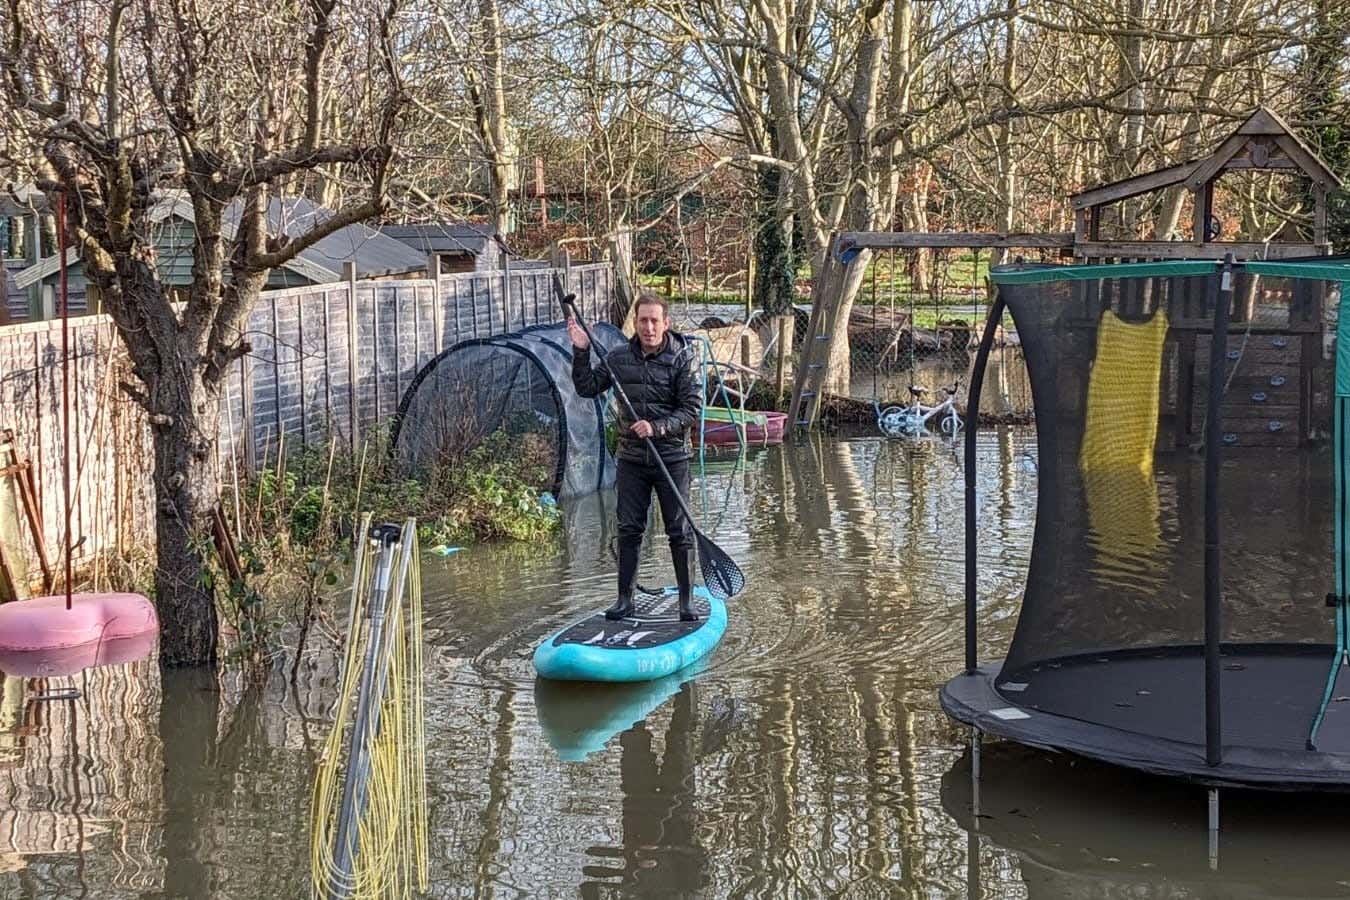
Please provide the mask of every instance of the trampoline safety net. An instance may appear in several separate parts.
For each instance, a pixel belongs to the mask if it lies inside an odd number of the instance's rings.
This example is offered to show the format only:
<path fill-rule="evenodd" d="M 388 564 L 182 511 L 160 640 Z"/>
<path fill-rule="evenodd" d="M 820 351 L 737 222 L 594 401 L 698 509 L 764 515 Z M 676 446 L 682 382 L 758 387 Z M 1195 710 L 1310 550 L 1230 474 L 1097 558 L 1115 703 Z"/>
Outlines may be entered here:
<path fill-rule="evenodd" d="M 993 274 L 1022 344 L 1034 401 L 1039 455 L 1038 509 L 1026 589 L 1014 636 L 996 684 L 999 694 L 1018 705 L 1179 741 L 1204 739 L 1202 648 L 1205 632 L 1205 480 L 1203 447 L 1220 442 L 1219 500 L 1225 741 L 1302 749 L 1328 685 L 1333 659 L 1345 640 L 1326 595 L 1337 590 L 1339 532 L 1346 524 L 1336 509 L 1342 486 L 1336 470 L 1350 449 L 1332 441 L 1337 368 L 1333 344 L 1343 280 L 1350 280 L 1350 264 L 1329 261 L 1238 264 L 1226 292 L 1220 263 L 1186 262 L 1092 266 L 1014 266 Z M 1210 371 L 1216 303 L 1228 302 L 1229 322 L 1219 350 L 1223 371 Z M 1221 379 L 1220 427 L 1211 434 L 1206 423 L 1210 378 Z M 1228 715 L 1228 708 L 1246 703 L 1266 712 Z"/>
<path fill-rule="evenodd" d="M 429 465 L 454 465 L 493 436 L 504 436 L 511 447 L 541 473 L 538 487 L 566 498 L 599 490 L 613 484 L 614 464 L 606 444 L 605 433 L 608 397 L 585 399 L 576 394 L 571 381 L 571 347 L 564 324 L 535 326 L 515 333 L 463 341 L 446 350 L 424 366 L 403 395 L 394 427 L 393 446 L 396 457 L 412 473 Z M 592 326 L 596 339 L 612 350 L 626 342 L 621 330 L 600 322 Z"/>

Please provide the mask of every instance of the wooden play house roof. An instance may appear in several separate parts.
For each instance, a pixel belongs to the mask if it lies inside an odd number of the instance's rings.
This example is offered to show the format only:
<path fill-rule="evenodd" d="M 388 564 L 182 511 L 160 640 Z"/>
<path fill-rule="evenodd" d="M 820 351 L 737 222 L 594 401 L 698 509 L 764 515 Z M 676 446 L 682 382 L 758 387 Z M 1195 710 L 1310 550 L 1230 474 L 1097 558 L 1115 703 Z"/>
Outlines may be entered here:
<path fill-rule="evenodd" d="M 1231 252 L 1237 258 L 1282 258 L 1329 254 L 1331 249 L 1327 239 L 1327 192 L 1344 188 L 1340 180 L 1276 113 L 1261 106 L 1209 156 L 1096 187 L 1070 196 L 1075 215 L 1074 255 L 1081 259 L 1216 258 Z M 1209 239 L 1207 227 L 1212 215 L 1214 183 L 1223 173 L 1236 170 L 1283 171 L 1303 176 L 1311 182 L 1314 201 L 1312 242 L 1226 242 Z M 1190 241 L 1101 241 L 1099 235 L 1103 207 L 1149 192 L 1183 185 L 1194 196 Z"/>

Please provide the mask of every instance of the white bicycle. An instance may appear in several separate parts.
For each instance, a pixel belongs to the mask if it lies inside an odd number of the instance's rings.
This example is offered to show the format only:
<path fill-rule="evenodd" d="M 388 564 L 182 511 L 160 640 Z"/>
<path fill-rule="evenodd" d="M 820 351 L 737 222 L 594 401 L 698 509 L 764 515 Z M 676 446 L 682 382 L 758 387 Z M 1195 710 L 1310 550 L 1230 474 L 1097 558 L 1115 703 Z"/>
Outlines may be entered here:
<path fill-rule="evenodd" d="M 881 408 L 875 399 L 873 403 L 879 430 L 888 437 L 916 437 L 927 433 L 929 423 L 936 419 L 938 428 L 946 437 L 953 437 L 962 430 L 964 423 L 955 406 L 955 397 L 959 389 L 959 381 L 942 389 L 947 396 L 941 403 L 930 407 L 922 403 L 922 398 L 927 392 L 926 388 L 914 384 L 908 387 L 912 403 L 908 406 L 897 405 Z"/>

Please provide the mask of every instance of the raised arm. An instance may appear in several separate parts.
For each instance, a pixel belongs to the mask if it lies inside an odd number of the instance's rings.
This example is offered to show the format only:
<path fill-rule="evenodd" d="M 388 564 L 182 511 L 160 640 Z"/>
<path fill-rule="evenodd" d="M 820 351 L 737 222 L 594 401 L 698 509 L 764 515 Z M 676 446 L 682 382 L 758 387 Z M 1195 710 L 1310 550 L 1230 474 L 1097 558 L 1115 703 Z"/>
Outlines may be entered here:
<path fill-rule="evenodd" d="M 584 332 L 574 319 L 568 318 L 568 332 L 573 345 L 572 368 L 572 379 L 574 387 L 579 395 L 586 398 L 593 398 L 600 395 L 610 387 L 612 382 L 604 368 L 598 370 L 591 367 L 589 341 Z"/>

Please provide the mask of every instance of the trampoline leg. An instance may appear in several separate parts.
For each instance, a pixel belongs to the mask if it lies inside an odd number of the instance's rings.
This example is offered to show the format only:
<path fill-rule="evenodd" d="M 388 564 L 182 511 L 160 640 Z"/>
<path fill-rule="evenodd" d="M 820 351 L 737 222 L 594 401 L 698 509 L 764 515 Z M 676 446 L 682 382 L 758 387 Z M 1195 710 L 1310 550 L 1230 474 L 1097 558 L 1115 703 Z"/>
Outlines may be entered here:
<path fill-rule="evenodd" d="M 981 844 L 979 832 L 981 809 L 980 785 L 981 781 L 981 731 L 973 726 L 971 732 L 972 786 L 972 796 L 971 823 L 967 837 L 967 897 L 971 900 L 979 900 L 983 895 L 981 881 Z"/>
<path fill-rule="evenodd" d="M 983 896 L 980 865 L 981 859 L 980 836 L 973 828 L 968 832 L 967 861 L 967 897 L 971 900 L 980 900 Z"/>
<path fill-rule="evenodd" d="M 1219 804 L 1219 792 L 1217 788 L 1210 788 L 1208 792 L 1208 858 L 1210 871 L 1217 871 L 1218 866 L 1220 821 Z"/>

